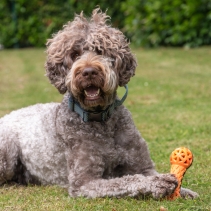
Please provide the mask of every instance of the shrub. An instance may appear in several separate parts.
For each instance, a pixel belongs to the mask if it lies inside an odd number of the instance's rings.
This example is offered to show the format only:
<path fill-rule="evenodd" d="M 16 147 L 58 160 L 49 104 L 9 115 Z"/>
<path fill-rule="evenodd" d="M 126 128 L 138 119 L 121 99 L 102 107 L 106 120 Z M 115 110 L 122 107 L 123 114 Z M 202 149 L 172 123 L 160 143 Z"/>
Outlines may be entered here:
<path fill-rule="evenodd" d="M 83 10 L 85 14 L 89 16 L 97 4 L 104 11 L 108 8 L 108 13 L 112 18 L 112 25 L 121 29 L 136 46 L 145 46 L 149 47 L 156 46 L 183 46 L 194 47 L 202 45 L 207 45 L 211 44 L 211 1 L 209 0 L 159 0 L 106 0 L 85 0 L 81 1 L 75 0 L 23 0 L 1 0 L 0 3 L 0 17 L 0 44 L 7 48 L 16 47 L 44 46 L 46 39 L 61 28 L 63 24 L 72 19 L 75 13 L 79 13 Z"/>
<path fill-rule="evenodd" d="M 68 21 L 73 19 L 74 14 L 79 13 L 83 10 L 85 14 L 90 15 L 92 10 L 97 6 L 95 5 L 99 5 L 104 12 L 108 7 L 108 14 L 115 17 L 112 20 L 114 24 L 121 26 L 121 22 L 117 20 L 122 20 L 123 15 L 120 11 L 120 7 L 119 7 L 121 0 L 115 0 L 117 1 L 109 0 L 105 1 L 89 0 L 80 1 L 74 0 L 62 0 L 64 1 L 56 0 L 12 0 L 0 0 L 0 10 L 5 12 L 0 12 L 0 42 L 5 48 L 18 47 L 28 47 L 33 46 L 40 47 L 45 45 L 46 39 L 50 37 L 52 33 L 54 33 L 61 29 L 62 25 Z M 109 7 L 110 4 L 113 7 Z"/>
<path fill-rule="evenodd" d="M 142 0 L 138 1 L 134 0 L 127 0 L 122 4 L 122 8 L 126 17 L 125 22 L 125 26 L 124 30 L 129 32 L 128 34 L 136 45 L 140 46 L 140 45 L 149 47 L 162 45 L 167 46 L 184 46 L 194 47 L 202 45 L 206 45 L 211 44 L 211 0 L 185 0 L 187 1 L 179 0 Z"/>

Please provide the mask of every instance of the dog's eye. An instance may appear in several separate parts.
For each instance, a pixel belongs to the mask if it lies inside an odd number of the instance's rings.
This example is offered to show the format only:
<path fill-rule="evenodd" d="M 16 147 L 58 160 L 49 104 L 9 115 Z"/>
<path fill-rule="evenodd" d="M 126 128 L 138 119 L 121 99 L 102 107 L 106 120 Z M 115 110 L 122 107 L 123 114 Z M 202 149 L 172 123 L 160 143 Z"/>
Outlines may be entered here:
<path fill-rule="evenodd" d="M 102 50 L 97 49 L 95 50 L 98 55 L 102 55 L 102 53 L 103 55 Z"/>
<path fill-rule="evenodd" d="M 79 58 L 79 53 L 75 52 L 71 54 L 71 57 L 73 61 L 77 59 L 78 56 Z"/>

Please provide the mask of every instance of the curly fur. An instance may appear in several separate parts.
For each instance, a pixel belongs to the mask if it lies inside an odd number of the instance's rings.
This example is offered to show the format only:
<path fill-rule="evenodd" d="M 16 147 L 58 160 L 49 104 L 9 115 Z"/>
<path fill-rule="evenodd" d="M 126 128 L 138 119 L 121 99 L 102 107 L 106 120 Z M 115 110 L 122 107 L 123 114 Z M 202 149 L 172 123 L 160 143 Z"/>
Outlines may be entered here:
<path fill-rule="evenodd" d="M 84 51 L 92 51 L 97 52 L 98 55 L 102 55 L 111 59 L 114 69 L 118 75 L 118 82 L 120 86 L 123 86 L 129 82 L 131 76 L 133 76 L 135 71 L 136 65 L 136 61 L 130 50 L 129 45 L 124 35 L 118 30 L 106 24 L 109 17 L 97 9 L 93 11 L 92 17 L 89 21 L 83 17 L 83 12 L 78 16 L 71 22 L 64 26 L 63 30 L 59 31 L 53 38 L 48 40 L 47 45 L 48 46 L 47 53 L 48 55 L 46 65 L 46 72 L 52 84 L 56 86 L 60 93 L 64 94 L 67 90 L 67 87 L 65 85 L 65 77 L 72 66 L 75 60 L 78 56 L 82 55 Z"/>
<path fill-rule="evenodd" d="M 129 48 L 129 44 L 123 34 L 118 30 L 106 24 L 109 17 L 98 9 L 95 9 L 90 20 L 86 19 L 82 13 L 77 16 L 47 42 L 46 74 L 53 85 L 62 93 L 66 93 L 61 103 L 39 104 L 15 111 L 0 119 L 0 184 L 10 181 L 15 181 L 24 184 L 32 183 L 39 184 L 55 184 L 66 187 L 71 197 L 83 196 L 92 198 L 97 197 L 122 197 L 126 196 L 139 197 L 150 195 L 157 199 L 167 196 L 173 192 L 177 185 L 177 181 L 174 175 L 157 173 L 150 157 L 146 142 L 141 136 L 134 124 L 129 111 L 122 105 L 116 108 L 110 118 L 105 122 L 83 122 L 79 115 L 68 108 L 68 99 L 70 95 L 86 110 L 97 111 L 104 109 L 115 101 L 117 87 L 127 84 L 134 74 L 136 66 L 136 61 Z M 187 189 L 182 189 L 181 193 L 183 197 L 196 197 L 197 193 Z"/>

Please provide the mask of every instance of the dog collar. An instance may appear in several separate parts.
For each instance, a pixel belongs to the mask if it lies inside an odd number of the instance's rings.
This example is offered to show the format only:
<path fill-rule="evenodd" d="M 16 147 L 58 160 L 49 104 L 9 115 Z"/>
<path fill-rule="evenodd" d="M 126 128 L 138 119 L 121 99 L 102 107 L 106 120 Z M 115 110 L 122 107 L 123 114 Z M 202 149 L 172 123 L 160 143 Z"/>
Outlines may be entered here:
<path fill-rule="evenodd" d="M 121 105 L 122 105 L 126 98 L 128 93 L 128 87 L 127 85 L 123 86 L 125 87 L 126 91 L 124 95 L 121 100 L 116 99 L 114 103 L 110 105 L 104 110 L 98 112 L 88 111 L 84 110 L 76 100 L 71 96 L 69 98 L 68 104 L 71 111 L 75 112 L 80 115 L 80 116 L 84 122 L 95 121 L 100 122 L 104 122 L 108 120 L 111 116 L 115 108 Z"/>

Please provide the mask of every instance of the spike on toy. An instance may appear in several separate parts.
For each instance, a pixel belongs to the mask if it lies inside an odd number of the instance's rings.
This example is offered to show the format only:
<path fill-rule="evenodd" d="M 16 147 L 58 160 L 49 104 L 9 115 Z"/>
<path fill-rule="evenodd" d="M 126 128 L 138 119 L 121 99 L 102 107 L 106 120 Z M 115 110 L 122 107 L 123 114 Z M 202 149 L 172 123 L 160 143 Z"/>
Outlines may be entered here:
<path fill-rule="evenodd" d="M 182 147 L 176 149 L 172 152 L 170 157 L 171 169 L 170 173 L 175 174 L 175 175 L 178 180 L 178 185 L 173 194 L 168 197 L 169 200 L 175 200 L 176 198 L 180 197 L 180 189 L 182 180 L 184 175 L 186 171 L 191 165 L 193 160 L 193 156 L 191 152 L 188 148 Z"/>

